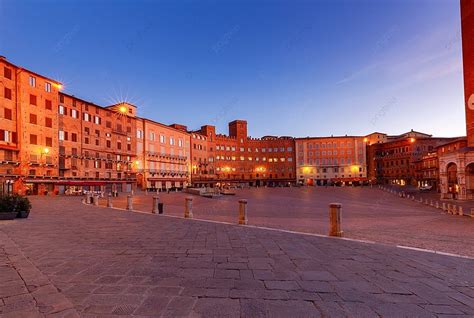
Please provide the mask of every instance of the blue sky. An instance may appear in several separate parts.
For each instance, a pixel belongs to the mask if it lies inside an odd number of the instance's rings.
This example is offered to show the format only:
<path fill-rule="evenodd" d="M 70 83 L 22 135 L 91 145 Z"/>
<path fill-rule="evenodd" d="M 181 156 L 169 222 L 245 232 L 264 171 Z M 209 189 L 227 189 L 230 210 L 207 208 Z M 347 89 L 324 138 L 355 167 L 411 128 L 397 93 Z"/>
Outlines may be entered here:
<path fill-rule="evenodd" d="M 344 1 L 140 1 L 48 1 L 2 0 L 0 4 L 0 53 L 14 63 L 62 81 L 66 92 L 104 106 L 124 99 L 139 106 L 139 115 L 165 123 L 182 123 L 194 130 L 205 124 L 214 124 L 220 132 L 227 133 L 227 122 L 236 119 L 247 119 L 251 136 L 276 135 L 309 136 L 363 134 L 378 131 L 396 134 L 413 129 L 441 136 L 465 135 L 459 2 L 454 0 Z"/>

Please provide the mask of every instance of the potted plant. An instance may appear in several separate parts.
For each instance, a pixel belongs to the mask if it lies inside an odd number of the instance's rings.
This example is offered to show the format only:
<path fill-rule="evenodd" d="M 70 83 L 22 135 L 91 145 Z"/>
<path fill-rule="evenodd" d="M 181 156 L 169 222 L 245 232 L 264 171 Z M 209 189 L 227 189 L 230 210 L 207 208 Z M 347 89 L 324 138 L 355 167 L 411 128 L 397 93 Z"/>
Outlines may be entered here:
<path fill-rule="evenodd" d="M 17 195 L 13 196 L 15 203 L 15 210 L 17 213 L 17 218 L 27 218 L 29 215 L 30 211 L 32 207 L 30 202 L 28 198 L 23 196 Z"/>
<path fill-rule="evenodd" d="M 0 196 L 0 220 L 12 220 L 16 217 L 18 213 L 19 212 L 15 210 L 15 202 L 13 196 L 7 196 Z"/>

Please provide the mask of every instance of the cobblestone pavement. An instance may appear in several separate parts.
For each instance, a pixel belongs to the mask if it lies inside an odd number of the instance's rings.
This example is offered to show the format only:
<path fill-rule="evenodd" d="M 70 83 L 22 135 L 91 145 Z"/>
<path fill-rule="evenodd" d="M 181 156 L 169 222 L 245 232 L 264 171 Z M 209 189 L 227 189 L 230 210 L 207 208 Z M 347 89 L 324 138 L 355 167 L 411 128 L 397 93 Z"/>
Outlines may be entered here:
<path fill-rule="evenodd" d="M 474 260 L 379 245 L 241 226 L 157 216 L 83 205 L 78 198 L 33 198 L 34 208 L 29 219 L 0 222 L 1 279 L 0 313 L 21 318 L 21 308 L 9 308 L 9 300 L 19 294 L 30 302 L 31 313 L 57 312 L 61 316 L 76 315 L 68 306 L 71 302 L 79 315 L 86 317 L 117 317 L 125 315 L 140 317 L 395 317 L 474 317 Z M 34 296 L 37 289 L 27 287 L 36 279 L 34 286 L 45 286 L 54 295 L 42 301 Z M 38 293 L 48 295 L 46 290 Z"/>
<path fill-rule="evenodd" d="M 238 214 L 238 200 L 242 198 L 248 199 L 248 212 L 249 224 L 309 233 L 328 234 L 328 203 L 339 202 L 343 204 L 342 228 L 346 237 L 373 241 L 393 245 L 401 245 L 422 248 L 474 257 L 474 245 L 467 242 L 474 242 L 474 218 L 449 215 L 437 209 L 373 188 L 350 187 L 342 188 L 308 187 L 306 188 L 266 188 L 237 190 L 235 196 L 224 196 L 217 199 L 211 199 L 194 196 L 193 211 L 195 218 L 237 223 Z M 170 215 L 183 216 L 185 193 L 159 193 L 160 200 L 164 203 L 164 213 Z M 147 212 L 152 210 L 152 195 L 139 194 L 134 196 L 134 209 Z M 122 208 L 126 207 L 126 195 L 114 199 L 114 206 Z M 105 206 L 105 199 L 100 202 Z"/>

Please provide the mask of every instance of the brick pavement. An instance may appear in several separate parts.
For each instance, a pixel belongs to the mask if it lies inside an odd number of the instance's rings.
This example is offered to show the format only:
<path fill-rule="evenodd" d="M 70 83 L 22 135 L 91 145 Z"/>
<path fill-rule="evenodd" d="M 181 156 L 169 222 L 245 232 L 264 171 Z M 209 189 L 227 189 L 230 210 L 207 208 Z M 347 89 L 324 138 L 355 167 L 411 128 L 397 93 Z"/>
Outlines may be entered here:
<path fill-rule="evenodd" d="M 72 303 L 79 314 L 85 317 L 117 317 L 125 315 L 144 317 L 412 317 L 474 317 L 474 260 L 403 249 L 388 246 L 230 225 L 156 216 L 82 205 L 77 198 L 49 198 L 33 198 L 34 209 L 29 219 L 0 223 L 1 247 L 9 258 L 19 253 L 8 250 L 13 243 L 27 259 L 14 268 L 20 274 L 24 265 L 34 277 L 45 278 L 44 284 L 61 300 L 58 304 Z M 35 292 L 18 287 L 27 298 Z M 30 309 L 40 311 L 46 307 L 37 304 Z M 1 280 L 0 290 L 4 291 L 7 283 Z M 7 306 L 2 295 L 2 311 Z M 4 275 L 15 278 L 14 271 Z"/>
<path fill-rule="evenodd" d="M 194 207 L 193 212 L 195 218 L 237 223 L 238 200 L 243 198 L 248 200 L 249 224 L 273 228 L 326 235 L 328 231 L 328 204 L 335 201 L 343 204 L 342 225 L 345 237 L 378 242 L 391 245 L 403 245 L 474 257 L 474 244 L 467 244 L 463 242 L 474 242 L 474 218 L 449 215 L 434 208 L 393 195 L 375 188 L 348 187 L 344 188 L 306 187 L 308 188 L 268 188 L 237 190 L 236 196 L 225 196 L 218 199 L 211 199 L 194 196 Z M 165 215 L 184 216 L 184 199 L 187 194 L 181 193 L 162 193 L 158 195 L 165 206 Z M 150 213 L 152 205 L 152 195 L 139 195 L 134 196 L 134 209 Z M 114 198 L 114 206 L 125 208 L 126 196 L 122 195 L 118 198 Z M 105 207 L 105 199 L 101 202 Z"/>

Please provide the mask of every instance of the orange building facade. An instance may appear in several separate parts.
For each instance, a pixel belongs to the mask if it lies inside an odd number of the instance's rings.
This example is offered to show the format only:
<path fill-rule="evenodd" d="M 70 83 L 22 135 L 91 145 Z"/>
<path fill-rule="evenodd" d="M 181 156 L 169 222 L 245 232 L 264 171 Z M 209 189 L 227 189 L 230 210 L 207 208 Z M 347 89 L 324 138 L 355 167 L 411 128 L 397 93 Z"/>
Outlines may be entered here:
<path fill-rule="evenodd" d="M 243 120 L 235 120 L 229 124 L 229 135 L 215 134 L 215 126 L 204 126 L 198 131 L 192 133 L 197 137 L 192 139 L 193 172 L 198 172 L 193 177 L 193 184 L 197 186 L 224 186 L 235 185 L 258 186 L 287 186 L 296 183 L 296 172 L 294 146 L 294 139 L 290 137 L 283 137 L 267 136 L 260 138 L 253 138 L 248 136 L 247 127 L 247 122 Z M 205 152 L 203 152 L 205 146 L 207 150 L 207 161 Z"/>
<path fill-rule="evenodd" d="M 137 166 L 136 165 L 136 106 L 126 103 L 103 107 L 67 94 L 59 93 L 59 104 L 57 108 L 58 120 L 58 145 L 59 159 L 57 189 L 59 193 L 74 194 L 83 191 L 122 192 L 129 192 L 135 187 Z"/>
<path fill-rule="evenodd" d="M 298 184 L 306 185 L 345 185 L 358 184 L 367 182 L 366 144 L 367 140 L 365 136 L 342 136 L 338 137 L 318 137 L 296 138 L 297 175 Z"/>
<path fill-rule="evenodd" d="M 60 83 L 56 81 L 19 67 L 7 61 L 4 57 L 0 57 L 0 116 L 1 120 L 0 133 L 0 192 L 15 192 L 23 194 L 32 193 L 46 193 L 54 190 L 53 180 L 58 177 L 58 118 L 57 114 L 58 96 L 58 91 L 61 87 Z"/>
<path fill-rule="evenodd" d="M 186 127 L 180 125 L 168 126 L 148 119 L 140 118 L 137 121 L 137 157 L 138 185 L 142 190 L 159 191 L 181 189 L 187 187 L 190 182 L 190 136 L 186 131 Z"/>

